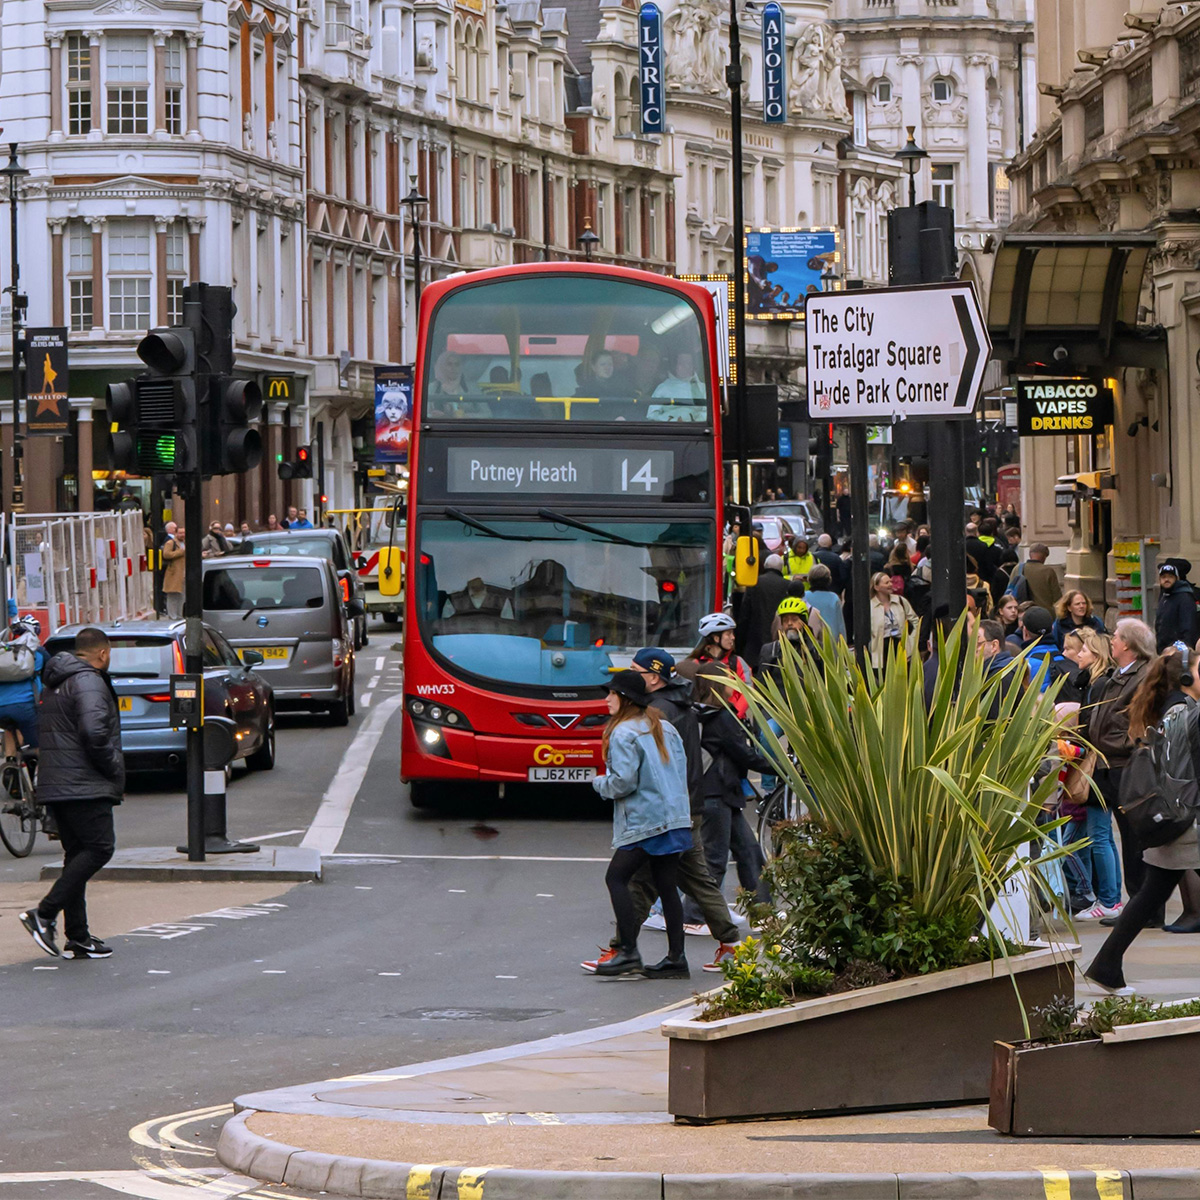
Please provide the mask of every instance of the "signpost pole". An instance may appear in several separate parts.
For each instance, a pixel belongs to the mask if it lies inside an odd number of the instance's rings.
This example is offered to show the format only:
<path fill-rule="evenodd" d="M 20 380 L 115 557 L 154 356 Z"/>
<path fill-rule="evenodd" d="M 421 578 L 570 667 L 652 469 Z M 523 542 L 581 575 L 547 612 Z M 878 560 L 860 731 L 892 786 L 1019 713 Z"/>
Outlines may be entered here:
<path fill-rule="evenodd" d="M 742 84 L 738 0 L 730 0 L 729 39 L 730 58 L 725 73 L 730 96 L 732 173 L 733 262 L 735 319 L 734 338 L 734 426 L 737 487 L 734 494 L 740 503 L 750 505 L 753 501 L 746 445 L 747 407 L 745 348 L 745 290 L 743 169 L 741 92 Z"/>
<path fill-rule="evenodd" d="M 201 616 L 202 596 L 202 519 L 201 478 L 198 471 L 178 476 L 184 495 L 185 525 L 185 672 L 202 679 L 202 625 Z M 203 702 L 203 684 L 200 693 L 201 721 L 196 721 L 187 730 L 186 762 L 187 782 L 187 852 L 189 861 L 205 862 L 204 741 L 202 724 Z"/>
<path fill-rule="evenodd" d="M 853 604 L 853 638 L 860 666 L 865 666 L 869 652 L 871 618 L 869 591 L 869 509 L 867 489 L 868 472 L 867 451 L 867 425 L 859 423 L 848 425 L 848 461 L 850 478 L 852 513 L 852 560 L 851 592 Z"/>

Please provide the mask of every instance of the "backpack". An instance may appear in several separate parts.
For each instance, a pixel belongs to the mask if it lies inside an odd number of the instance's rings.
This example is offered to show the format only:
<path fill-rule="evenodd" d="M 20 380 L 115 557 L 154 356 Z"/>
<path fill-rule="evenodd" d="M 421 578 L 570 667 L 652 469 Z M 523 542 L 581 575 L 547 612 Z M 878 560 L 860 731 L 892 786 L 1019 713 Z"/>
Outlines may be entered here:
<path fill-rule="evenodd" d="M 1024 578 L 1024 563 L 1018 563 L 1012 572 L 1009 583 L 1003 595 L 1015 597 L 1019 602 L 1028 597 L 1028 585 Z M 1020 595 L 1024 583 L 1025 596 Z"/>
<path fill-rule="evenodd" d="M 39 644 L 33 634 L 27 633 L 0 643 L 0 683 L 13 683 L 26 681 L 32 679 L 36 671 L 36 652 Z"/>
<path fill-rule="evenodd" d="M 1195 823 L 1200 807 L 1200 785 L 1197 781 L 1196 764 L 1200 755 L 1200 732 L 1196 726 L 1200 711 L 1187 710 L 1182 717 L 1186 722 L 1188 751 L 1185 761 L 1172 760 L 1166 722 L 1148 731 L 1138 743 L 1122 775 L 1118 805 L 1128 818 L 1131 830 L 1143 848 L 1160 847 L 1179 838 Z"/>

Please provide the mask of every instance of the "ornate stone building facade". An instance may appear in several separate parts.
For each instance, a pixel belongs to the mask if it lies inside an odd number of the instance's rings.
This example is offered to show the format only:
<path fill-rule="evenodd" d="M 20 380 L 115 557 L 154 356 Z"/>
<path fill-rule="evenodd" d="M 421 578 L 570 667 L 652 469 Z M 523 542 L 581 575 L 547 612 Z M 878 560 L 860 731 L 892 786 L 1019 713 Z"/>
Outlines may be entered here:
<path fill-rule="evenodd" d="M 1066 549 L 1067 576 L 1112 606 L 1116 601 L 1113 544 L 1137 538 L 1158 538 L 1161 556 L 1181 555 L 1200 562 L 1200 502 L 1193 463 L 1200 446 L 1198 365 L 1200 358 L 1200 171 L 1200 11 L 1191 6 L 1092 0 L 1084 11 L 1063 1 L 1046 6 L 1045 38 L 1039 29 L 1038 74 L 1043 104 L 1036 136 L 1012 166 L 1017 238 L 1027 232 L 1059 246 L 1104 246 L 1127 256 L 1119 320 L 1078 346 L 1064 335 L 1059 371 L 1112 380 L 1116 395 L 1116 420 L 1109 436 L 1026 439 L 1022 450 L 1023 490 L 1027 510 L 1041 532 Z M 1055 509 L 1053 495 L 1056 478 L 1098 472 L 1101 487 L 1082 505 Z M 1090 284 L 1080 277 L 1085 299 Z"/>

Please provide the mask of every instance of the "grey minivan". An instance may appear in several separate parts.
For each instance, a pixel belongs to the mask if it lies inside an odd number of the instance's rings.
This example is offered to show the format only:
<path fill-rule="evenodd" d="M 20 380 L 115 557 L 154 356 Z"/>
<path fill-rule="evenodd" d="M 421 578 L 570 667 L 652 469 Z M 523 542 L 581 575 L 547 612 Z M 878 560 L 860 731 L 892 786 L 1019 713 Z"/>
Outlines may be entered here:
<path fill-rule="evenodd" d="M 299 708 L 329 712 L 335 724 L 346 724 L 355 709 L 355 660 L 352 621 L 364 611 L 360 600 L 343 603 L 337 573 L 326 558 L 286 556 L 257 557 L 227 556 L 203 563 L 203 620 L 221 632 L 240 655 L 253 650 L 263 659 L 254 670 L 273 687 L 276 709 Z"/>

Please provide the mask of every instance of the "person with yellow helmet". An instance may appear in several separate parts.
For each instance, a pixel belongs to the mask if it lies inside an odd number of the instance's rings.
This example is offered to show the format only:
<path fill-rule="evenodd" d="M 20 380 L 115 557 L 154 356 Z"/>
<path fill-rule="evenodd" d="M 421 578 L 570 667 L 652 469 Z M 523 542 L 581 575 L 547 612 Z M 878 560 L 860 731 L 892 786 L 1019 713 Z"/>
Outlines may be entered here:
<path fill-rule="evenodd" d="M 815 633 L 811 623 L 814 615 L 803 596 L 788 595 L 781 600 L 776 611 L 779 624 L 779 637 L 763 647 L 758 675 L 780 683 L 780 664 L 782 656 L 782 642 L 786 639 L 797 651 L 806 635 Z M 810 649 L 816 650 L 810 636 L 809 641 Z"/>

